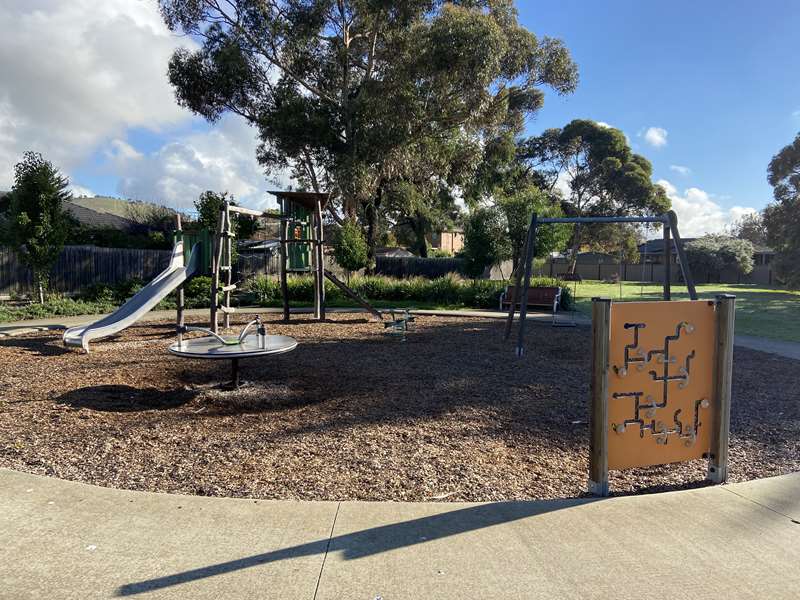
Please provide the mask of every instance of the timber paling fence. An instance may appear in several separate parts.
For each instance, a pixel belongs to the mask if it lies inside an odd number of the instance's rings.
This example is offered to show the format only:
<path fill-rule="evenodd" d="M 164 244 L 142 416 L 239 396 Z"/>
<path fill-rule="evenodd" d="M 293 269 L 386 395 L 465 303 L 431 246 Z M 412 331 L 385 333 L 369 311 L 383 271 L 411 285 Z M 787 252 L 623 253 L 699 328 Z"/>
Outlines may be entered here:
<path fill-rule="evenodd" d="M 51 289 L 67 295 L 78 294 L 94 284 L 113 285 L 134 279 L 146 282 L 151 280 L 168 265 L 172 252 L 168 250 L 106 248 L 91 246 L 66 246 L 62 251 L 51 273 Z M 463 260 L 457 258 L 377 257 L 376 270 L 378 274 L 402 278 L 417 276 L 435 278 L 451 273 L 463 274 Z M 626 281 L 648 281 L 656 283 L 663 281 L 663 265 L 619 264 L 606 263 L 602 264 L 577 264 L 577 272 L 585 280 L 603 280 L 618 277 Z M 0 297 L 30 296 L 35 293 L 33 275 L 22 263 L 14 251 L 0 246 Z M 262 252 L 238 255 L 234 279 L 241 281 L 258 274 L 279 275 L 280 255 Z M 753 272 L 745 277 L 732 272 L 711 273 L 696 273 L 697 283 L 711 282 L 773 284 L 773 276 L 770 265 L 756 265 Z M 558 261 L 547 261 L 543 266 L 534 270 L 535 274 L 559 277 L 568 271 L 568 264 Z M 673 283 L 680 283 L 680 267 L 673 264 L 671 271 Z M 327 257 L 334 270 L 332 257 Z"/>
<path fill-rule="evenodd" d="M 66 295 L 78 294 L 94 284 L 113 285 L 134 279 L 148 282 L 166 268 L 173 252 L 166 250 L 108 248 L 92 246 L 64 246 L 51 272 L 50 289 Z M 32 296 L 35 292 L 33 274 L 22 262 L 12 249 L 0 246 L 0 297 Z M 260 253 L 238 256 L 235 275 L 238 280 L 260 274 L 279 274 L 279 257 Z"/>

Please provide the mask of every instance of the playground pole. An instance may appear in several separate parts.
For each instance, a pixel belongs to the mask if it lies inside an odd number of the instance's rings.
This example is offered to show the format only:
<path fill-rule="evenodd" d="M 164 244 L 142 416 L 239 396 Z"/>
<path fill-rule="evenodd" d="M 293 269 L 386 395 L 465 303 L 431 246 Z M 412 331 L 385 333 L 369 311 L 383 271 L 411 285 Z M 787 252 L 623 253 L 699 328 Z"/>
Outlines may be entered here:
<path fill-rule="evenodd" d="M 516 355 L 521 358 L 524 354 L 524 337 L 527 312 L 527 306 L 528 292 L 530 284 L 533 257 L 535 254 L 535 242 L 538 217 L 536 213 L 532 214 L 528 238 L 529 238 L 525 256 L 525 261 L 524 284 L 521 295 L 519 293 L 520 303 L 520 319 Z"/>
<path fill-rule="evenodd" d="M 728 463 L 732 390 L 732 370 L 734 339 L 735 295 L 722 294 L 716 296 L 716 307 L 717 329 L 714 390 L 716 406 L 713 425 L 707 479 L 715 483 L 723 483 L 727 480 L 728 472 Z"/>
<path fill-rule="evenodd" d="M 609 496 L 608 465 L 608 372 L 610 345 L 611 300 L 607 298 L 592 298 L 592 364 L 590 402 L 590 460 L 588 490 L 591 494 L 599 496 Z"/>
<path fill-rule="evenodd" d="M 287 323 L 290 319 L 290 312 L 288 294 L 287 271 L 287 258 L 288 216 L 286 213 L 286 200 L 280 197 L 279 201 L 281 210 L 280 241 L 280 278 L 283 303 L 283 320 Z"/>
<path fill-rule="evenodd" d="M 664 267 L 663 298 L 666 301 L 671 300 L 671 246 L 670 225 L 667 223 L 663 223 L 663 243 Z"/>

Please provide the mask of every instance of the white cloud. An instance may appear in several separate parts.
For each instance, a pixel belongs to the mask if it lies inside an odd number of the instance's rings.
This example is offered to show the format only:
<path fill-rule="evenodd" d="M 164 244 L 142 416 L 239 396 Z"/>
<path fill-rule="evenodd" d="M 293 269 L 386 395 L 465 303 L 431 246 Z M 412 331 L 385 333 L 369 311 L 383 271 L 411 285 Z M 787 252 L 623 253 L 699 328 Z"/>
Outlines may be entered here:
<path fill-rule="evenodd" d="M 230 115 L 225 117 L 207 133 L 190 134 L 169 142 L 153 153 L 144 155 L 122 140 L 114 140 L 107 154 L 113 171 L 120 176 L 119 193 L 125 197 L 151 201 L 177 208 L 191 209 L 199 194 L 206 190 L 229 191 L 243 205 L 255 208 L 264 208 L 275 203 L 273 197 L 266 194 L 267 189 L 288 187 L 289 177 L 279 177 L 277 181 L 267 181 L 255 157 L 256 133 L 241 118 Z"/>
<path fill-rule="evenodd" d="M 691 174 L 691 169 L 688 167 L 680 165 L 670 165 L 669 168 L 670 170 L 679 174 L 683 176 L 687 176 Z"/>
<path fill-rule="evenodd" d="M 800 109 L 798 109 L 792 112 L 792 117 L 799 119 L 800 119 Z"/>
<path fill-rule="evenodd" d="M 672 207 L 678 217 L 679 231 L 683 237 L 698 237 L 708 233 L 723 233 L 734 222 L 746 214 L 758 212 L 755 208 L 749 207 L 735 206 L 726 209 L 713 200 L 710 194 L 701 189 L 694 187 L 687 188 L 681 195 L 675 186 L 668 181 L 663 179 L 655 182 L 663 187 L 672 202 Z"/>
<path fill-rule="evenodd" d="M 614 128 L 613 126 L 605 122 L 601 121 L 597 121 L 596 123 L 601 127 L 606 128 Z"/>
<path fill-rule="evenodd" d="M 83 186 L 71 183 L 69 187 L 71 192 L 74 197 L 93 197 L 95 194 L 90 189 Z"/>
<path fill-rule="evenodd" d="M 122 138 L 128 128 L 139 127 L 157 131 L 189 119 L 189 113 L 177 106 L 166 76 L 166 67 L 174 47 L 193 44 L 191 39 L 172 36 L 162 22 L 155 2 L 124 0 L 69 0 L 38 0 L 34 2 L 0 2 L 0 22 L 5 23 L 0 43 L 0 189 L 8 188 L 12 180 L 13 166 L 27 149 L 38 151 L 66 172 L 85 161 L 97 147 L 112 138 Z"/>
<path fill-rule="evenodd" d="M 659 148 L 667 145 L 667 141 L 668 133 L 666 129 L 659 127 L 648 127 L 643 134 L 644 140 L 650 145 L 656 148 Z"/>

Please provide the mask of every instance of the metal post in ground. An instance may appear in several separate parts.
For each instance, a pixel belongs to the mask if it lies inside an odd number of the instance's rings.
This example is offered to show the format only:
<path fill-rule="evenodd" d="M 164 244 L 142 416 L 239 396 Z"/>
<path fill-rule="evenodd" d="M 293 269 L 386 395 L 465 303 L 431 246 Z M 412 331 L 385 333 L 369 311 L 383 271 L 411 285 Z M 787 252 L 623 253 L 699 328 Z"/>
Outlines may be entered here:
<path fill-rule="evenodd" d="M 608 468 L 608 372 L 610 345 L 610 325 L 612 301 L 607 298 L 592 298 L 592 364 L 590 398 L 590 460 L 588 490 L 591 494 L 599 496 L 609 496 Z"/>
<path fill-rule="evenodd" d="M 716 296 L 716 314 L 717 324 L 714 389 L 716 409 L 714 415 L 707 479 L 715 483 L 723 483 L 727 480 L 728 472 L 728 457 L 730 430 L 730 418 L 732 391 L 732 372 L 734 337 L 735 307 L 735 296 L 725 294 Z"/>

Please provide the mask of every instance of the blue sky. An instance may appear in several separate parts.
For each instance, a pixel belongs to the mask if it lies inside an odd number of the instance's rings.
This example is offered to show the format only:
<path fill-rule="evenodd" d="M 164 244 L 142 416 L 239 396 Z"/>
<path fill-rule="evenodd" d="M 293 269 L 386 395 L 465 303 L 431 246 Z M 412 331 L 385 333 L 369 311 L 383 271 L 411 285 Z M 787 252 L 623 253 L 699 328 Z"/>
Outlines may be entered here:
<path fill-rule="evenodd" d="M 544 109 L 529 124 L 530 135 L 580 117 L 601 121 L 625 131 L 634 149 L 654 162 L 654 177 L 666 187 L 680 218 L 685 236 L 723 229 L 733 219 L 765 205 L 772 196 L 764 175 L 770 158 L 800 131 L 800 79 L 790 65 L 795 62 L 800 1 L 657 2 L 624 0 L 517 2 L 522 23 L 535 33 L 563 39 L 580 68 L 580 84 L 575 94 L 565 97 L 548 94 Z M 192 41 L 169 34 L 159 19 L 154 0 L 37 0 L 33 2 L 0 1 L 0 21 L 13 24 L 0 40 L 0 190 L 9 187 L 14 164 L 26 148 L 41 151 L 69 175 L 76 191 L 144 199 L 187 208 L 203 189 L 228 189 L 247 205 L 265 205 L 265 190 L 272 189 L 254 159 L 254 133 L 237 118 L 225 118 L 213 128 L 177 106 L 165 76 L 166 63 L 174 48 Z"/>
<path fill-rule="evenodd" d="M 736 206 L 762 208 L 771 198 L 771 190 L 766 181 L 766 167 L 771 157 L 800 131 L 800 84 L 796 64 L 800 1 L 655 2 L 623 0 L 596 2 L 565 0 L 558 2 L 520 2 L 520 19 L 531 31 L 563 39 L 579 66 L 581 81 L 576 93 L 567 97 L 548 96 L 543 112 L 528 126 L 531 133 L 562 125 L 573 118 L 589 118 L 608 123 L 625 131 L 635 149 L 653 162 L 655 178 L 669 181 L 680 193 L 692 186 L 708 192 L 724 209 Z M 667 130 L 666 144 L 656 148 L 639 136 L 651 126 Z M 669 166 L 686 167 L 691 171 L 684 175 Z"/>

